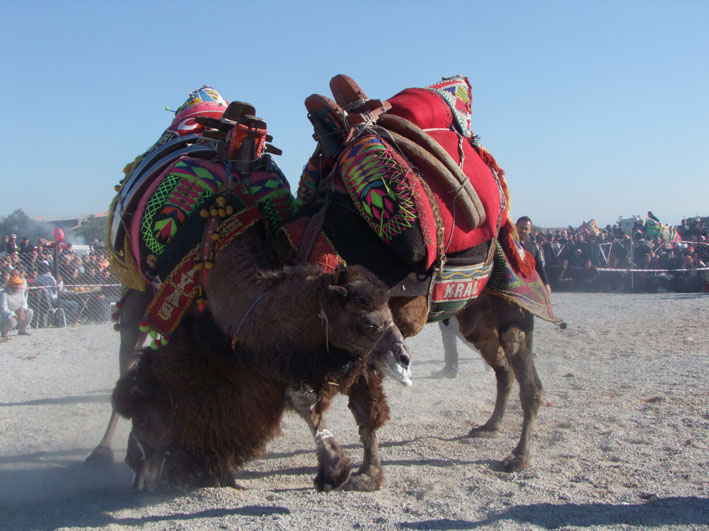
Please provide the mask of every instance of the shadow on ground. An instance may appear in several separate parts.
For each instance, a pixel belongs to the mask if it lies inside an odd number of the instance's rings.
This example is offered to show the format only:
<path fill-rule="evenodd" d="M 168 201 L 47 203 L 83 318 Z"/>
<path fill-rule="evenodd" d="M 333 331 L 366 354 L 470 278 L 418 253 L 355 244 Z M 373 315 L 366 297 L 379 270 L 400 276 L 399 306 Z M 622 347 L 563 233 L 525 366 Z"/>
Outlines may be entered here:
<path fill-rule="evenodd" d="M 612 504 L 561 504 L 557 505 L 548 503 L 516 506 L 492 515 L 482 520 L 472 521 L 449 519 L 442 519 L 400 523 L 399 527 L 406 529 L 449 530 L 485 528 L 505 522 L 513 522 L 522 526 L 533 525 L 545 528 L 630 525 L 640 527 L 679 526 L 691 526 L 706 525 L 709 521 L 709 499 L 696 497 L 670 497 L 657 499 L 642 503 L 628 505 Z"/>

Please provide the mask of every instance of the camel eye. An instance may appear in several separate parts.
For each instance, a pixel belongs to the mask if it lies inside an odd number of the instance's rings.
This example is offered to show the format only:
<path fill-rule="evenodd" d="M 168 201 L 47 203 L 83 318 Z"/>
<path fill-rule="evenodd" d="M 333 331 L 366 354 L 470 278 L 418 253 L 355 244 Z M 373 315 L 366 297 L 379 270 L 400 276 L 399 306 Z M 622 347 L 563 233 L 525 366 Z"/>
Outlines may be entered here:
<path fill-rule="evenodd" d="M 381 327 L 368 319 L 363 319 L 358 323 L 357 327 L 357 331 L 362 335 L 370 335 L 381 331 Z"/>

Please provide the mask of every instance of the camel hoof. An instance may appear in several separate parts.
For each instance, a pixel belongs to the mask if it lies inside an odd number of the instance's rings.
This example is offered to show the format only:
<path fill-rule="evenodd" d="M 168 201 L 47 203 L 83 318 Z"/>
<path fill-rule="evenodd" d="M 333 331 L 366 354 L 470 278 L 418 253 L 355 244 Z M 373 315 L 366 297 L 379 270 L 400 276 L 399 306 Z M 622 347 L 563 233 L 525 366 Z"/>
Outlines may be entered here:
<path fill-rule="evenodd" d="M 505 472 L 511 473 L 515 472 L 519 472 L 529 467 L 530 465 L 530 461 L 529 457 L 525 457 L 512 454 L 505 458 L 502 462 L 503 467 Z"/>
<path fill-rule="evenodd" d="M 473 438 L 496 438 L 499 434 L 499 429 L 490 428 L 490 427 L 485 425 L 473 428 L 472 428 L 468 434 L 468 437 Z"/>
<path fill-rule="evenodd" d="M 347 483 L 342 488 L 342 490 L 354 491 L 371 492 L 379 490 L 384 480 L 383 472 L 381 470 L 372 475 L 371 473 L 357 473 L 353 474 Z"/>
<path fill-rule="evenodd" d="M 349 459 L 345 457 L 346 458 L 341 461 L 327 470 L 320 469 L 314 481 L 316 489 L 321 492 L 329 492 L 338 488 L 347 483 L 351 476 L 351 465 Z"/>
<path fill-rule="evenodd" d="M 91 467 L 104 467 L 112 465 L 114 462 L 114 455 L 112 449 L 106 446 L 100 446 L 95 448 L 91 454 L 85 459 L 84 464 Z"/>

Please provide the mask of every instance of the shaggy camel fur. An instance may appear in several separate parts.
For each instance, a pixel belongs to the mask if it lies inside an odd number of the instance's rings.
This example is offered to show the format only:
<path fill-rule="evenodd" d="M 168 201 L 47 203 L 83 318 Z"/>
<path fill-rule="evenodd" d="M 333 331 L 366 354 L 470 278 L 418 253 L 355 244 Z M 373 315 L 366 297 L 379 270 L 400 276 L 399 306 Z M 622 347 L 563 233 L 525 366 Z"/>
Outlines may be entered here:
<path fill-rule="evenodd" d="M 357 265 L 329 275 L 309 266 L 289 267 L 278 273 L 260 275 L 266 293 L 252 308 L 233 353 L 228 339 L 208 315 L 187 318 L 169 345 L 157 351 L 145 350 L 138 364 L 119 380 L 114 393 L 115 410 L 134 420 L 127 460 L 136 473 L 134 487 L 155 489 L 164 470 L 164 481 L 172 486 L 233 485 L 232 474 L 244 461 L 259 455 L 268 440 L 276 435 L 286 400 L 286 386 L 298 386 L 300 392 L 292 392 L 288 401 L 310 399 L 322 412 L 336 393 L 349 391 L 366 371 L 390 374 L 407 381 L 409 358 L 388 307 L 387 289 L 373 275 Z M 316 483 L 322 491 L 344 483 L 350 476 L 349 460 L 323 426 L 314 426 L 320 466 Z M 219 321 L 222 327 L 235 333 L 239 315 L 229 312 L 235 301 L 227 297 L 214 303 L 227 305 Z M 383 420 L 389 417 L 383 392 L 377 399 Z M 273 335 L 274 319 L 288 324 Z M 215 276 L 220 279 L 220 270 L 215 268 Z M 299 335 L 284 339 L 291 332 Z"/>
<path fill-rule="evenodd" d="M 476 301 L 456 316 L 463 336 L 478 349 L 487 363 L 493 368 L 497 382 L 497 393 L 494 410 L 485 423 L 470 430 L 468 437 L 494 437 L 498 434 L 515 378 L 520 386 L 519 397 L 523 412 L 522 430 L 518 444 L 502 461 L 503 470 L 510 472 L 520 471 L 531 464 L 531 444 L 533 428 L 543 396 L 543 388 L 535 368 L 532 356 L 533 316 L 521 308 L 484 291 Z M 355 382 L 349 393 L 349 406 L 358 424 L 365 457 L 358 472 L 350 476 L 341 470 L 349 471 L 350 463 L 343 451 L 323 452 L 318 444 L 318 472 L 315 486 L 321 490 L 340 488 L 369 491 L 378 489 L 382 485 L 384 477 L 379 455 L 376 431 L 388 420 L 388 407 L 381 400 L 381 378 L 372 373 Z M 423 327 L 428 318 L 428 305 L 425 297 L 392 297 L 389 302 L 396 325 L 405 337 L 415 336 Z M 136 316 L 141 316 L 150 299 L 142 291 L 127 295 L 121 315 L 121 368 L 134 352 L 124 346 L 141 344 L 145 337 L 138 332 Z M 318 397 L 322 402 L 314 406 L 312 400 L 304 400 L 290 391 L 287 396 L 291 405 L 307 422 L 314 436 L 326 428 L 323 415 L 329 404 L 327 397 Z M 102 461 L 111 458 L 110 440 L 118 415 L 115 411 L 105 437 L 87 460 Z M 360 263 L 358 249 L 339 241 L 338 248 L 344 250 L 350 247 L 346 257 L 349 263 Z M 356 246 L 365 249 L 371 240 L 372 247 L 378 245 L 376 237 L 364 230 Z M 388 254 L 385 248 L 378 253 L 380 263 L 396 264 L 397 258 Z M 225 296 L 237 292 L 231 287 L 219 291 Z M 333 437 L 329 437 L 328 444 L 335 448 L 340 447 Z M 262 256 L 261 250 L 252 256 Z M 336 241 L 336 234 L 329 234 Z M 345 484 L 341 480 L 348 477 Z"/>

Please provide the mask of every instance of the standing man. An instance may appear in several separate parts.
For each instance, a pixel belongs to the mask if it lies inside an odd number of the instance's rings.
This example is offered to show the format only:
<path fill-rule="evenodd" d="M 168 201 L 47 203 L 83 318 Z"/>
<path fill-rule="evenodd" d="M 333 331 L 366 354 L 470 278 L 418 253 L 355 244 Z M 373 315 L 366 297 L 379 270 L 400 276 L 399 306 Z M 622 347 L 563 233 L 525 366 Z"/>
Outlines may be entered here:
<path fill-rule="evenodd" d="M 18 327 L 19 335 L 29 335 L 28 329 L 33 317 L 33 310 L 28 307 L 26 285 L 20 275 L 13 275 L 7 283 L 5 290 L 0 293 L 0 324 L 1 334 L 3 339 L 8 339 L 9 333 L 13 328 Z"/>
<path fill-rule="evenodd" d="M 551 294 L 551 290 L 549 280 L 545 268 L 544 258 L 542 253 L 534 241 L 530 236 L 532 229 L 532 223 L 530 218 L 526 216 L 521 216 L 516 223 L 516 228 L 519 236 L 519 240 L 526 252 L 528 252 L 534 257 L 536 265 L 535 268 L 547 290 L 547 293 Z"/>
<path fill-rule="evenodd" d="M 5 249 L 8 255 L 12 255 L 17 252 L 16 234 L 11 234 L 8 241 L 6 243 Z"/>
<path fill-rule="evenodd" d="M 444 350 L 444 356 L 445 364 L 442 370 L 431 373 L 431 377 L 436 378 L 456 378 L 458 373 L 458 361 L 457 338 L 459 327 L 456 319 L 452 324 L 449 319 L 444 319 L 438 323 L 441 331 Z"/>
<path fill-rule="evenodd" d="M 80 307 L 78 301 L 66 299 L 59 297 L 59 293 L 63 290 L 63 282 L 58 282 L 51 273 L 50 267 L 46 262 L 41 262 L 39 268 L 39 274 L 35 280 L 35 284 L 38 286 L 46 287 L 50 298 L 51 303 L 54 308 L 62 308 L 65 313 L 67 323 L 74 324 L 78 315 Z"/>

